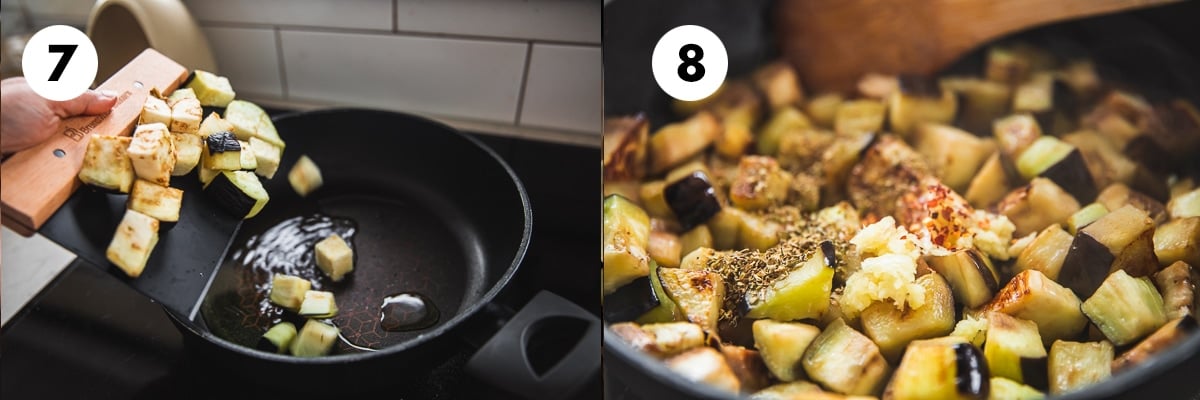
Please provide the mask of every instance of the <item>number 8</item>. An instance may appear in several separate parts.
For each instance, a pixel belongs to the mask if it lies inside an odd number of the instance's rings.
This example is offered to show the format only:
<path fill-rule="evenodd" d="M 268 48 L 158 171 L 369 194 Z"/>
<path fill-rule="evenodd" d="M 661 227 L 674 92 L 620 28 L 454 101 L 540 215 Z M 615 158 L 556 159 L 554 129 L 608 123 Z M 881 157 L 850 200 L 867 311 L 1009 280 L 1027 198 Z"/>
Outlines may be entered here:
<path fill-rule="evenodd" d="M 680 48 L 679 57 L 683 62 L 678 68 L 678 74 L 681 79 L 687 82 L 696 82 L 703 78 L 705 71 L 704 67 L 700 62 L 704 56 L 702 48 L 695 44 L 686 44 Z M 694 71 L 689 74 L 688 70 L 689 65 L 693 67 Z M 693 57 L 688 57 L 688 51 L 693 52 Z"/>

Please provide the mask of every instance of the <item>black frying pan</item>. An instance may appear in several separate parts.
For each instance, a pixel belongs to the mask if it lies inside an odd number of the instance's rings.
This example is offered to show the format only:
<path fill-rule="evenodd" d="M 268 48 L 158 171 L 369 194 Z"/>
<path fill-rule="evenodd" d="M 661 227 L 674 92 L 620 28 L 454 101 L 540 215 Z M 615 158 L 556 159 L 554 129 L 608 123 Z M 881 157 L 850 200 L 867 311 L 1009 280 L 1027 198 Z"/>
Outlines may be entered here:
<path fill-rule="evenodd" d="M 185 186 L 184 213 L 176 227 L 164 232 L 145 274 L 157 269 L 197 269 L 199 273 L 158 272 L 167 278 L 128 281 L 132 286 L 156 299 L 163 293 L 164 304 L 194 352 L 253 382 L 316 393 L 348 393 L 384 385 L 406 371 L 425 370 L 462 344 L 463 336 L 486 336 L 509 320 L 467 365 L 467 369 L 484 381 L 528 398 L 553 393 L 566 398 L 599 371 L 599 321 L 585 310 L 548 292 L 539 294 L 515 316 L 505 312 L 509 305 L 492 303 L 520 266 L 531 237 L 532 216 L 528 197 L 511 167 L 476 140 L 430 120 L 392 112 L 345 109 L 291 114 L 274 121 L 287 146 L 275 178 L 263 182 L 272 199 L 257 217 L 240 222 L 230 231 L 203 228 L 227 220 L 216 205 L 200 193 L 195 176 L 175 177 L 173 185 Z M 299 358 L 254 350 L 258 337 L 273 323 L 286 319 L 302 326 L 303 320 L 265 301 L 271 275 L 282 272 L 304 276 L 320 289 L 334 292 L 340 311 L 331 321 L 343 334 L 332 355 L 318 358 Z M 120 217 L 122 196 L 79 191 L 42 230 L 86 258 Z M 416 292 L 434 304 L 440 317 L 430 327 L 390 332 L 380 327 L 380 309 L 385 296 Z M 310 246 L 330 232 L 349 238 L 356 257 L 354 271 L 342 282 L 333 283 L 315 268 Z M 301 155 L 307 155 L 320 167 L 325 185 L 307 197 L 298 196 L 287 181 L 287 172 Z M 572 325 L 577 338 L 559 345 L 553 360 L 532 360 L 527 349 L 543 345 L 530 339 Z M 256 254 L 249 244 L 290 229 L 289 239 L 266 254 Z M 198 249 L 218 249 L 216 257 L 211 250 L 196 258 L 171 258 Z M 203 296 L 173 287 L 193 288 L 198 280 Z M 108 212 L 84 212 L 108 207 Z"/>
<path fill-rule="evenodd" d="M 651 50 L 660 36 L 677 25 L 690 24 L 705 26 L 722 38 L 729 55 L 729 77 L 744 76 L 755 68 L 779 56 L 772 35 L 771 0 L 727 2 L 718 0 L 668 0 L 651 2 L 619 1 L 606 2 L 604 36 L 605 88 L 605 115 L 646 114 L 653 128 L 677 120 L 670 106 L 670 99 L 655 83 L 649 67 Z M 1200 14 L 1200 3 L 1187 3 L 1059 24 L 1019 35 L 1019 39 L 1050 48 L 1056 52 L 1091 55 L 1104 78 L 1129 84 L 1148 97 L 1182 96 L 1200 103 L 1200 41 L 1194 22 Z M 1200 391 L 1195 375 L 1200 366 L 1200 330 L 1167 352 L 1103 382 L 1059 398 L 1070 399 L 1127 398 L 1194 398 Z M 606 328 L 604 338 L 606 393 L 616 399 L 637 398 L 733 398 L 737 397 L 704 384 L 697 384 L 668 369 L 663 362 L 634 349 Z M 978 51 L 948 69 L 952 71 L 977 74 L 982 70 L 983 52 Z"/>

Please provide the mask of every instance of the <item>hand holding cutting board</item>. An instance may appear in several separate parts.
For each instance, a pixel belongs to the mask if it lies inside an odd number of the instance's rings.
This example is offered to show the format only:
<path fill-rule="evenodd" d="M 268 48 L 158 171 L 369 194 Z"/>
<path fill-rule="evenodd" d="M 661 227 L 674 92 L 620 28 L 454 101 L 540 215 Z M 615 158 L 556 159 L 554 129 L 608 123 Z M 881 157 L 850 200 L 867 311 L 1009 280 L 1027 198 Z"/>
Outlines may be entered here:
<path fill-rule="evenodd" d="M 44 141 L 61 130 L 63 121 L 68 118 L 81 115 L 98 115 L 109 111 L 116 102 L 115 92 L 89 90 L 74 99 L 65 101 L 50 101 L 36 94 L 22 76 L 0 81 L 0 93 L 2 108 L 0 112 L 0 152 L 6 154 L 26 149 Z"/>

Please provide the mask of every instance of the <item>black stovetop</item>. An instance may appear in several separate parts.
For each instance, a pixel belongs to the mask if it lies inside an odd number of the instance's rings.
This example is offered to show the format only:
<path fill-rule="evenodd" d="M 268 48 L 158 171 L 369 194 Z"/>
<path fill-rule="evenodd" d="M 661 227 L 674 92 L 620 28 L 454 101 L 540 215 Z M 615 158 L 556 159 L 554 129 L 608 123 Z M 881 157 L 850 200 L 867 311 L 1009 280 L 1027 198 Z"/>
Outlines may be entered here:
<path fill-rule="evenodd" d="M 267 389 L 223 375 L 220 365 L 208 365 L 183 349 L 183 336 L 172 323 L 163 308 L 101 270 L 78 258 L 24 307 L 0 332 L 0 399 L 151 399 L 174 398 L 216 399 L 278 396 Z M 593 163 L 600 157 L 598 149 L 475 134 L 513 167 L 528 191 L 533 206 L 534 226 L 531 247 L 515 278 L 497 300 L 509 304 L 524 304 L 540 290 L 549 290 L 600 316 L 599 261 L 595 254 L 600 228 L 593 206 L 600 193 L 600 178 Z M 379 394 L 392 398 L 506 398 L 511 397 L 463 372 L 462 367 L 476 349 L 465 342 L 454 355 L 437 365 L 430 365 L 427 373 L 399 377 Z M 581 398 L 601 398 L 600 376 L 583 391 Z"/>

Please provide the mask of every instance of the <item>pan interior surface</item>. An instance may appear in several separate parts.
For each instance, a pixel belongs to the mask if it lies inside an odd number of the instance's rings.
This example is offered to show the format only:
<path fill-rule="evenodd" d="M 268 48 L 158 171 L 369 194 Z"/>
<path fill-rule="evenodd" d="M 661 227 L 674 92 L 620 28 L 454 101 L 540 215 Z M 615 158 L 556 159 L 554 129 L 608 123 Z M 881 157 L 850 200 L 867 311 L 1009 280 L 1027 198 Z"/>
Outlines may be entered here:
<path fill-rule="evenodd" d="M 252 349 L 264 331 L 277 322 L 288 321 L 301 328 L 305 319 L 268 301 L 272 276 L 281 272 L 310 280 L 313 289 L 333 292 L 339 314 L 327 320 L 339 328 L 341 336 L 333 351 L 334 355 L 402 347 L 420 337 L 436 335 L 455 324 L 502 287 L 523 255 L 528 235 L 527 202 L 516 182 L 494 156 L 456 133 L 412 117 L 380 112 L 338 110 L 303 114 L 275 122 L 288 144 L 276 178 L 262 182 L 272 198 L 259 216 L 246 220 L 232 242 L 200 308 L 201 324 L 219 339 Z M 384 330 L 380 313 L 386 298 L 399 294 L 417 294 L 431 301 L 440 316 L 433 325 L 404 330 Z M 354 269 L 341 282 L 334 282 L 316 267 L 313 245 L 333 233 L 346 238 L 354 253 Z M 306 198 L 295 194 L 285 174 L 301 155 L 308 155 L 321 169 L 324 185 Z"/>

